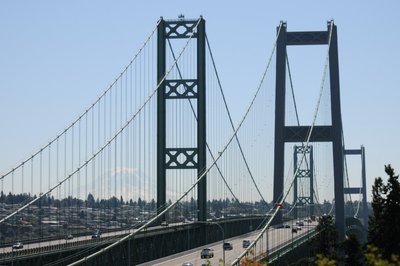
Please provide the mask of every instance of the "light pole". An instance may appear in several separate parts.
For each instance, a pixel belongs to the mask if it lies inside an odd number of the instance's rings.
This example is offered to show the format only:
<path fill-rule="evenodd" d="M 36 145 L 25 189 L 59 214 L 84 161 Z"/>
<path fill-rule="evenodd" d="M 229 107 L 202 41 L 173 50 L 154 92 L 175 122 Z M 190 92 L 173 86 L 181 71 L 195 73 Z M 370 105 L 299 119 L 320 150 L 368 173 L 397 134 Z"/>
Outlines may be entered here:
<path fill-rule="evenodd" d="M 207 225 L 213 224 L 217 225 L 221 231 L 222 232 L 222 236 L 223 250 L 223 265 L 225 265 L 225 251 L 224 247 L 225 241 L 224 231 L 222 227 L 219 223 L 215 222 L 199 221 L 197 221 L 197 223 L 204 224 L 209 224 Z"/>

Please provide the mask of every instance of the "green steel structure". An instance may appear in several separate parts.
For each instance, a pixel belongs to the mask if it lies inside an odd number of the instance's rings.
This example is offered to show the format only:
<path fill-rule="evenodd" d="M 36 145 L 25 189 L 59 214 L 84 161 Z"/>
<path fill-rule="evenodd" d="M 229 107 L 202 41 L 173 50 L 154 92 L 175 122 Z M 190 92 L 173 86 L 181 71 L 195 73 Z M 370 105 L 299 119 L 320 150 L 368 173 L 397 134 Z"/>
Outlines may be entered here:
<path fill-rule="evenodd" d="M 158 27 L 157 54 L 157 76 L 159 87 L 157 94 L 157 209 L 159 213 L 165 208 L 166 200 L 166 171 L 169 169 L 196 169 L 199 177 L 206 168 L 206 97 L 205 40 L 205 21 L 201 16 L 198 20 L 187 20 L 182 18 L 177 20 L 165 20 L 161 18 Z M 188 100 L 186 99 L 196 100 L 197 130 L 197 147 L 166 147 L 166 101 L 179 100 Z M 168 39 L 186 39 L 194 37 L 197 41 L 197 76 L 190 79 L 172 79 L 164 78 L 166 71 L 166 43 Z M 198 218 L 199 221 L 206 221 L 206 205 L 207 201 L 206 186 L 206 176 L 198 184 L 197 198 Z M 179 160 L 182 156 L 185 160 Z M 164 216 L 161 220 L 165 220 Z"/>

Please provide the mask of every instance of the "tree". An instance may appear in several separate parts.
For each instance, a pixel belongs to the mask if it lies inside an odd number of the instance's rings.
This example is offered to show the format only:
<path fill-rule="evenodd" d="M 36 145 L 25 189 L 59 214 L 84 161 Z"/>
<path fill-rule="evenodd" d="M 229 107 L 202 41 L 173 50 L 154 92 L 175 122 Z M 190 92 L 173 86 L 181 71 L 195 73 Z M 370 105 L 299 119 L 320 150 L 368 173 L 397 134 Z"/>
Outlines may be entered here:
<path fill-rule="evenodd" d="M 333 266 L 337 265 L 337 264 L 336 260 L 332 259 L 331 259 L 320 254 L 317 254 L 316 256 L 317 258 L 315 262 L 315 265 L 320 266 Z"/>
<path fill-rule="evenodd" d="M 369 222 L 368 243 L 377 247 L 382 253 L 384 259 L 390 259 L 393 254 L 399 254 L 400 250 L 400 191 L 399 176 L 395 174 L 394 170 L 389 163 L 389 165 L 385 166 L 385 173 L 389 176 L 387 184 L 384 184 L 382 178 L 379 177 L 375 179 L 374 185 L 372 189 L 373 197 L 372 205 L 373 211 L 373 216 L 370 216 Z"/>
<path fill-rule="evenodd" d="M 88 207 L 93 208 L 95 204 L 95 200 L 93 195 L 90 193 L 89 192 L 87 199 Z"/>
<path fill-rule="evenodd" d="M 378 248 L 371 245 L 367 245 L 367 251 L 365 255 L 367 265 L 380 266 L 396 266 L 400 265 L 400 257 L 397 255 L 392 255 L 390 259 L 386 259 L 388 260 L 382 258 L 382 255 L 378 249 Z"/>
<path fill-rule="evenodd" d="M 319 223 L 316 229 L 319 233 L 316 237 L 314 241 L 315 249 L 315 254 L 320 254 L 329 259 L 336 259 L 336 251 L 338 244 L 338 235 L 337 230 L 333 223 L 333 216 L 325 215 L 320 217 Z"/>
<path fill-rule="evenodd" d="M 150 210 L 152 211 L 156 211 L 156 203 L 154 199 L 155 198 L 153 198 L 150 203 Z"/>
<path fill-rule="evenodd" d="M 355 265 L 353 266 L 360 265 L 364 265 L 363 260 L 363 256 L 360 243 L 355 235 L 349 235 L 343 243 L 341 244 L 343 249 L 345 253 L 345 265 Z"/>

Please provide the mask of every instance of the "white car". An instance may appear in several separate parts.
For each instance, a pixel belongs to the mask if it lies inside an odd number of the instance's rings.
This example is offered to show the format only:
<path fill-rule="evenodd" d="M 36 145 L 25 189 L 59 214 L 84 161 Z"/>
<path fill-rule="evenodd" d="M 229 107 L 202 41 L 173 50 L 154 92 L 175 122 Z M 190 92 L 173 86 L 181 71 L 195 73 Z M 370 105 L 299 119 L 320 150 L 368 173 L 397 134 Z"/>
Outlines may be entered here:
<path fill-rule="evenodd" d="M 21 242 L 17 242 L 13 244 L 12 249 L 22 249 L 23 248 L 23 244 Z"/>

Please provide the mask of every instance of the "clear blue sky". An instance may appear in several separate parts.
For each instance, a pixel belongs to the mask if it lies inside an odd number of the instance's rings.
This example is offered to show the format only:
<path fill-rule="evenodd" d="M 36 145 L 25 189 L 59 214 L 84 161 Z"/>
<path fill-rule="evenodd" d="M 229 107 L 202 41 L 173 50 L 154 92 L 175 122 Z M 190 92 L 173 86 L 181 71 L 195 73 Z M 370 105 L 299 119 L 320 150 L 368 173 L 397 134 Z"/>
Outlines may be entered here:
<path fill-rule="evenodd" d="M 229 105 L 235 108 L 234 118 L 237 122 L 248 103 L 263 70 L 273 42 L 277 25 L 282 20 L 287 21 L 288 31 L 305 30 L 326 30 L 326 21 L 333 18 L 338 28 L 342 115 L 347 148 L 358 148 L 362 143 L 366 148 L 367 158 L 368 192 L 375 176 L 384 176 L 384 164 L 390 163 L 400 173 L 399 103 L 400 93 L 400 54 L 398 48 L 400 44 L 400 1 L 176 1 L 1 1 L 0 9 L 0 174 L 5 172 L 26 158 L 61 131 L 86 109 L 115 78 L 136 52 L 159 18 L 175 18 L 182 13 L 187 18 L 196 18 L 201 14 L 207 20 L 207 33 L 212 46 Z M 302 72 L 316 67 L 305 61 L 298 71 L 297 88 L 308 80 L 301 80 Z"/>

